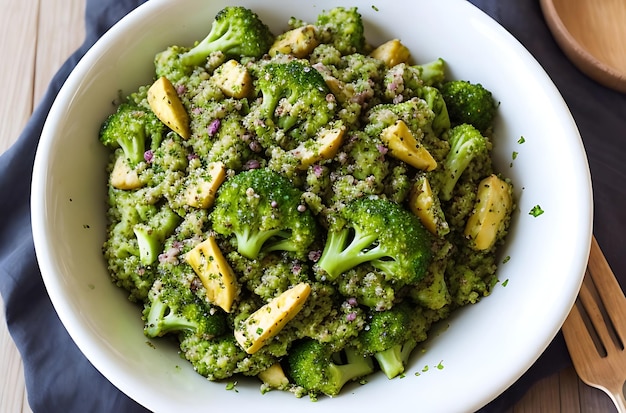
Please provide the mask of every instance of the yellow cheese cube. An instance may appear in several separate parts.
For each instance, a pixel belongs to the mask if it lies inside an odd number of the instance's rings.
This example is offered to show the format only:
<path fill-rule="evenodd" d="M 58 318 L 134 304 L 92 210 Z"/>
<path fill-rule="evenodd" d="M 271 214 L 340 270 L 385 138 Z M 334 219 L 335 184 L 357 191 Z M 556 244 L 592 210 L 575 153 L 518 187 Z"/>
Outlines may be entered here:
<path fill-rule="evenodd" d="M 213 79 L 223 93 L 227 96 L 240 99 L 248 96 L 252 90 L 253 82 L 251 75 L 245 66 L 235 60 L 229 60 L 216 69 L 213 75 Z"/>
<path fill-rule="evenodd" d="M 436 233 L 436 226 L 435 217 L 432 209 L 434 204 L 434 196 L 430 185 L 428 179 L 424 179 L 420 182 L 416 182 L 410 194 L 409 201 L 409 205 L 411 210 L 420 220 L 426 229 L 427 229 L 434 234 Z"/>
<path fill-rule="evenodd" d="M 392 67 L 400 63 L 408 63 L 410 56 L 410 50 L 397 39 L 393 39 L 379 46 L 370 53 L 370 56 L 383 61 L 387 67 Z"/>
<path fill-rule="evenodd" d="M 278 36 L 275 42 L 271 47 L 268 54 L 273 57 L 279 54 L 285 54 L 292 55 L 299 58 L 303 58 L 310 54 L 315 47 L 320 44 L 316 34 L 316 28 L 312 25 L 308 25 L 290 30 Z"/>
<path fill-rule="evenodd" d="M 239 291 L 235 273 L 219 248 L 215 239 L 213 236 L 209 236 L 206 240 L 199 244 L 186 254 L 185 259 L 197 274 L 206 290 L 207 299 L 212 303 L 222 308 L 225 312 L 230 312 L 233 303 Z"/>
<path fill-rule="evenodd" d="M 131 167 L 128 163 L 128 161 L 123 155 L 117 158 L 110 176 L 110 182 L 112 186 L 118 189 L 127 190 L 137 189 L 143 185 L 136 170 Z"/>
<path fill-rule="evenodd" d="M 395 124 L 384 129 L 381 134 L 381 140 L 387 145 L 392 156 L 405 162 L 416 168 L 427 171 L 432 171 L 437 167 L 437 163 L 428 150 L 419 143 L 417 141 L 404 121 L 398 120 Z"/>
<path fill-rule="evenodd" d="M 216 193 L 219 187 L 224 181 L 226 177 L 226 166 L 221 162 L 213 162 L 208 165 L 208 177 L 196 177 L 197 181 L 195 181 L 190 185 L 186 189 L 185 195 L 187 204 L 193 207 L 206 209 L 212 206 L 215 199 Z"/>
<path fill-rule="evenodd" d="M 477 250 L 486 250 L 492 247 L 496 241 L 498 236 L 504 228 L 505 220 L 510 213 L 513 207 L 512 190 L 510 184 L 494 175 L 491 175 L 481 181 L 478 188 L 476 204 L 473 211 L 466 224 L 464 234 L 472 240 L 472 246 Z"/>
<path fill-rule="evenodd" d="M 185 139 L 190 137 L 189 117 L 184 106 L 171 82 L 165 77 L 159 77 L 149 89 L 147 95 L 147 99 L 150 107 L 157 117 L 166 125 L 175 132 Z"/>
<path fill-rule="evenodd" d="M 300 161 L 299 168 L 303 170 L 316 162 L 327 159 L 333 158 L 336 154 L 342 143 L 345 132 L 345 127 L 339 127 L 330 129 L 324 129 L 319 132 L 315 139 L 303 142 L 296 148 L 292 150 L 293 155 Z"/>
<path fill-rule="evenodd" d="M 289 384 L 289 379 L 287 378 L 281 365 L 279 362 L 277 362 L 258 374 L 258 378 L 267 386 L 271 389 L 286 389 Z"/>
<path fill-rule="evenodd" d="M 252 314 L 238 326 L 235 326 L 234 335 L 237 341 L 248 354 L 252 354 L 259 350 L 265 343 L 279 333 L 282 329 L 302 308 L 310 293 L 311 287 L 306 283 L 300 283 L 282 293 L 256 311 Z"/>

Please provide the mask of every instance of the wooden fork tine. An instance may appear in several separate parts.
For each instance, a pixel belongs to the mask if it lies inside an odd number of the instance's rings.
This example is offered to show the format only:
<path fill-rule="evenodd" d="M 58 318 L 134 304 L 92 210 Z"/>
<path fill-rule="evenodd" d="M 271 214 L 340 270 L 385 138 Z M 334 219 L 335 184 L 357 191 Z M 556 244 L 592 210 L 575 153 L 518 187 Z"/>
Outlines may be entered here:
<path fill-rule="evenodd" d="M 604 316 L 596 299 L 592 293 L 592 290 L 594 286 L 591 272 L 587 271 L 580 290 L 578 298 L 582 304 L 587 315 L 593 326 L 594 330 L 604 347 L 607 353 L 616 350 L 622 350 L 616 346 L 609 332 Z"/>
<path fill-rule="evenodd" d="M 611 275 L 612 271 L 607 261 L 597 243 L 594 236 L 592 243 L 588 267 L 588 271 L 603 302 L 612 323 L 622 343 L 626 343 L 626 298 L 617 280 L 614 276 L 603 276 L 602 274 Z M 603 342 L 607 342 L 603 337 Z M 601 329 L 606 331 L 606 328 Z"/>
<path fill-rule="evenodd" d="M 587 353 L 597 353 L 595 344 L 589 332 L 586 324 L 579 307 L 579 302 L 577 300 L 567 317 L 566 321 L 562 327 L 562 331 L 566 339 L 566 341 L 571 353 L 574 349 L 570 348 L 571 343 L 576 343 L 575 346 L 579 349 Z M 578 361 L 573 359 L 574 362 Z"/>
<path fill-rule="evenodd" d="M 626 329 L 626 299 L 617 280 L 609 266 L 594 237 L 593 236 L 591 246 L 589 261 L 577 301 L 572 308 L 562 328 L 563 334 L 575 368 L 580 378 L 589 385 L 605 391 L 612 399 L 620 413 L 626 413 L 626 400 L 623 389 L 626 376 L 626 352 L 624 348 Z M 582 310 L 593 325 L 594 334 L 583 315 Z M 601 342 L 605 352 L 595 345 L 597 341 Z"/>

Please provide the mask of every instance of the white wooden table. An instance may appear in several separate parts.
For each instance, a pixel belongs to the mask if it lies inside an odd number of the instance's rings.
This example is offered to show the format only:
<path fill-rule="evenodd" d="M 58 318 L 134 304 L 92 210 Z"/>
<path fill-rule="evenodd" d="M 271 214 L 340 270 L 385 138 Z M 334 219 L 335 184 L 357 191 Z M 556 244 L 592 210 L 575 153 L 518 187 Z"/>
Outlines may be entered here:
<path fill-rule="evenodd" d="M 3 97 L 0 102 L 0 153 L 4 152 L 16 139 L 45 91 L 51 78 L 69 55 L 82 43 L 84 35 L 84 16 L 85 0 L 0 0 L 0 55 L 4 56 L 0 69 L 0 87 Z M 31 412 L 26 397 L 22 364 L 17 350 L 7 331 L 4 315 L 4 303 L 0 312 L 0 412 L 5 413 Z"/>
<path fill-rule="evenodd" d="M 0 71 L 0 89 L 3 97 L 0 102 L 0 153 L 6 150 L 16 139 L 44 93 L 51 78 L 68 56 L 82 43 L 84 35 L 84 16 L 85 0 L 0 0 L 0 56 L 4 57 Z M 615 411 L 609 400 L 604 394 L 581 383 L 570 369 L 538 382 L 515 407 L 504 413 L 565 412 L 569 413 L 606 412 Z M 7 330 L 2 305 L 0 312 L 0 413 L 21 413 L 32 412 L 27 401 L 21 359 Z"/>

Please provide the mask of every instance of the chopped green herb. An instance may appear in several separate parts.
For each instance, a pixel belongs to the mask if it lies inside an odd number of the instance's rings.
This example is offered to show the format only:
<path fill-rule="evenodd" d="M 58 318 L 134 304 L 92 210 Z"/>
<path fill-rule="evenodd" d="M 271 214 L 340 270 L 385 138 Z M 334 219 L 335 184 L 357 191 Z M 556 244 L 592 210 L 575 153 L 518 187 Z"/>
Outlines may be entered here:
<path fill-rule="evenodd" d="M 427 365 L 426 365 L 422 368 L 422 372 L 427 372 L 429 370 L 429 366 Z"/>
<path fill-rule="evenodd" d="M 522 135 L 517 142 L 520 144 L 521 144 L 525 143 L 525 139 Z"/>
<path fill-rule="evenodd" d="M 507 278 L 506 280 L 502 282 L 502 286 L 505 287 L 508 285 L 509 280 Z"/>
<path fill-rule="evenodd" d="M 232 381 L 234 382 L 228 382 L 226 385 L 226 390 L 235 390 L 233 391 L 238 392 L 238 389 L 237 391 L 236 387 L 238 383 L 237 381 Z"/>
<path fill-rule="evenodd" d="M 543 214 L 544 212 L 544 211 L 539 205 L 535 205 L 530 211 L 529 214 L 533 216 L 533 217 L 537 217 Z"/>
<path fill-rule="evenodd" d="M 438 365 L 435 367 L 439 370 L 442 370 L 444 368 L 443 363 L 443 361 L 440 361 Z"/>
<path fill-rule="evenodd" d="M 514 161 L 517 157 L 519 153 L 515 151 L 514 150 L 512 154 L 512 158 Z"/>
<path fill-rule="evenodd" d="M 506 264 L 509 260 L 510 262 L 511 257 L 508 255 L 503 259 L 502 264 Z"/>

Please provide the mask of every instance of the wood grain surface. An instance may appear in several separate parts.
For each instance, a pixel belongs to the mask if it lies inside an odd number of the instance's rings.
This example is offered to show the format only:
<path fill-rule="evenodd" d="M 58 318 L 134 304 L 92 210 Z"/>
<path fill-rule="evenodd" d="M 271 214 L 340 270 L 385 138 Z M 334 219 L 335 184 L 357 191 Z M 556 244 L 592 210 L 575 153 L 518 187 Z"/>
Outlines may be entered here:
<path fill-rule="evenodd" d="M 51 78 L 68 56 L 82 43 L 84 35 L 83 18 L 85 0 L 0 0 L 0 52 L 4 59 L 0 69 L 0 89 L 4 93 L 0 105 L 0 153 L 7 149 L 16 139 L 45 91 Z M 608 397 L 603 393 L 580 382 L 572 368 L 538 382 L 519 403 L 505 413 L 548 412 L 565 412 L 569 413 L 608 412 L 615 411 Z M 0 413 L 21 413 L 32 412 L 27 401 L 21 358 L 7 330 L 4 315 L 4 304 L 0 312 L 0 387 Z"/>
<path fill-rule="evenodd" d="M 583 72 L 600 83 L 616 90 L 626 93 L 626 0 L 541 0 L 541 6 L 547 22 L 557 42 L 573 63 Z"/>

